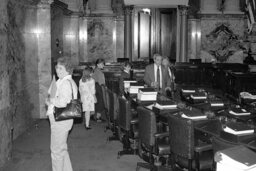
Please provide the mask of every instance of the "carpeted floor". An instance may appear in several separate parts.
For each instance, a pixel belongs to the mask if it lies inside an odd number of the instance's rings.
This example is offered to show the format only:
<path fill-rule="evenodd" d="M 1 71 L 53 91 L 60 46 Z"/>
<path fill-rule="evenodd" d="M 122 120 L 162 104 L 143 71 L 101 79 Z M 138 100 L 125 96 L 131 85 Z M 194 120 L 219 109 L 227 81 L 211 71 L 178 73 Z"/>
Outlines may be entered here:
<path fill-rule="evenodd" d="M 73 130 L 71 131 L 68 142 L 70 156 L 72 163 L 74 171 L 132 171 L 136 169 L 136 165 L 137 161 L 143 161 L 137 156 L 133 155 L 129 155 L 123 156 L 119 159 L 117 159 L 117 152 L 122 149 L 122 144 L 118 141 L 107 142 L 107 137 L 111 135 L 110 131 L 104 133 L 104 128 L 106 124 L 102 123 L 91 122 L 92 130 L 86 131 L 82 124 L 74 124 Z M 50 130 L 48 120 L 40 120 L 37 124 L 15 140 L 13 146 L 12 158 L 0 171 L 51 171 L 50 144 Z"/>

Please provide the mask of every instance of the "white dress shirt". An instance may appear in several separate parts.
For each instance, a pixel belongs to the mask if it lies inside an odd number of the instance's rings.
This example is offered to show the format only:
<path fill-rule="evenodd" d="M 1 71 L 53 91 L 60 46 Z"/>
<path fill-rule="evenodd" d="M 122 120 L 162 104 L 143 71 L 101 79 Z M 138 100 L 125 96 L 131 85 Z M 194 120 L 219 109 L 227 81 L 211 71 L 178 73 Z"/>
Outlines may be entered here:
<path fill-rule="evenodd" d="M 155 77 L 155 82 L 157 82 L 157 71 L 158 67 L 155 63 L 154 65 L 154 69 Z M 162 88 L 162 76 L 161 65 L 159 66 L 160 76 L 160 88 Z"/>

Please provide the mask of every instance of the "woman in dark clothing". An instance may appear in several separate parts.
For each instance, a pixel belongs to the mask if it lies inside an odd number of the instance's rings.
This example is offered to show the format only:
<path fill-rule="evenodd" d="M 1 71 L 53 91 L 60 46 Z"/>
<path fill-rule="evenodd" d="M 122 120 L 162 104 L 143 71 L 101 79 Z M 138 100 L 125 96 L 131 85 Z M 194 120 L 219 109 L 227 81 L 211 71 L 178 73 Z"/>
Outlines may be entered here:
<path fill-rule="evenodd" d="M 95 120 L 96 118 L 97 122 L 101 122 L 102 120 L 102 114 L 103 114 L 105 110 L 103 98 L 103 94 L 102 90 L 101 85 L 105 85 L 105 77 L 103 72 L 102 71 L 104 67 L 104 63 L 105 63 L 104 59 L 97 59 L 96 61 L 96 65 L 92 77 L 95 81 L 95 85 L 96 93 L 97 103 L 95 103 Z"/>

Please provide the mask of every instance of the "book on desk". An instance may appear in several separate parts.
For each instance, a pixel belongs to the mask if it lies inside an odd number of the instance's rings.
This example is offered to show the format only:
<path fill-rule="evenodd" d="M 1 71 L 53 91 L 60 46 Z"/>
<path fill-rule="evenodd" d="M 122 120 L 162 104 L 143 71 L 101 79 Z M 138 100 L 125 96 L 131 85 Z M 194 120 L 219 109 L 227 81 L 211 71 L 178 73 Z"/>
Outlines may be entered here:
<path fill-rule="evenodd" d="M 184 93 L 195 93 L 197 91 L 194 89 L 181 89 L 181 92 Z"/>
<path fill-rule="evenodd" d="M 191 119 L 196 119 L 194 120 L 201 119 L 206 119 L 207 117 L 206 115 L 199 110 L 197 109 L 193 109 L 191 110 L 185 110 L 181 111 L 183 112 L 181 116 L 184 118 Z"/>
<path fill-rule="evenodd" d="M 176 109 L 177 108 L 177 104 L 173 101 L 170 100 L 166 101 L 157 101 L 154 107 L 155 107 L 161 110 L 168 109 Z"/>
<path fill-rule="evenodd" d="M 138 94 L 140 88 L 144 88 L 144 84 L 138 83 L 130 83 L 130 86 L 128 92 L 131 94 Z"/>
<path fill-rule="evenodd" d="M 255 171 L 256 169 L 256 153 L 253 151 L 245 147 L 240 145 L 241 146 L 237 146 L 230 148 L 229 148 L 219 151 L 219 155 L 221 156 L 221 160 L 217 162 L 217 171 Z"/>
<path fill-rule="evenodd" d="M 224 106 L 224 102 L 221 100 L 210 100 L 210 102 L 209 102 L 211 107 L 219 107 Z"/>
<path fill-rule="evenodd" d="M 226 132 L 236 135 L 243 135 L 250 134 L 254 133 L 254 129 L 247 125 L 243 123 L 237 122 L 228 122 L 226 125 L 226 126 L 223 130 Z"/>
<path fill-rule="evenodd" d="M 252 114 L 245 109 L 241 108 L 231 108 L 233 109 L 229 110 L 229 114 L 235 115 L 238 116 L 244 116 Z"/>
<path fill-rule="evenodd" d="M 203 100 L 207 99 L 207 95 L 206 97 L 205 93 L 201 92 L 203 93 L 195 93 L 190 95 L 190 97 L 194 100 Z"/>
<path fill-rule="evenodd" d="M 156 101 L 157 99 L 157 91 L 153 88 L 141 88 L 140 90 L 139 88 L 138 97 L 137 96 L 138 100 L 143 101 Z"/>

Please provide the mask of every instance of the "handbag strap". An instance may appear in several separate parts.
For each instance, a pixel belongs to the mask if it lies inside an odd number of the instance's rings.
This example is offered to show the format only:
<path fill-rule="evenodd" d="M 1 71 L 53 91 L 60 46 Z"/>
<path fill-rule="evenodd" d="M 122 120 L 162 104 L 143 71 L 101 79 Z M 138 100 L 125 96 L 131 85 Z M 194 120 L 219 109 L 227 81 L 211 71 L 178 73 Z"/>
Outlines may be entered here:
<path fill-rule="evenodd" d="M 72 92 L 72 99 L 74 99 L 73 88 L 71 80 L 67 79 L 70 83 L 71 84 Z"/>

